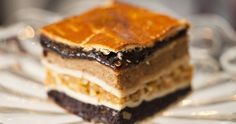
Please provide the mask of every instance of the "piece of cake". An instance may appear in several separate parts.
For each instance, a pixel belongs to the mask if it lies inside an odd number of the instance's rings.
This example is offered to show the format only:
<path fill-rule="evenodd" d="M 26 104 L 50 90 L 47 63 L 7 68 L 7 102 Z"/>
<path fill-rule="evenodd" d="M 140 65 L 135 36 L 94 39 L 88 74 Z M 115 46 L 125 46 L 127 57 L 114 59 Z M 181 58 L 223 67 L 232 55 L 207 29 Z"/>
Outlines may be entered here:
<path fill-rule="evenodd" d="M 48 90 L 49 97 L 66 110 L 83 118 L 84 120 L 109 124 L 130 124 L 147 118 L 162 110 L 188 93 L 191 89 L 191 84 L 192 68 L 189 62 L 187 30 L 189 26 L 184 20 L 178 20 L 174 18 L 121 2 L 114 2 L 111 4 L 95 8 L 81 15 L 67 18 L 59 22 L 43 27 L 41 31 L 41 44 L 44 50 L 43 55 L 43 63 L 46 69 L 46 78 L 45 83 Z"/>

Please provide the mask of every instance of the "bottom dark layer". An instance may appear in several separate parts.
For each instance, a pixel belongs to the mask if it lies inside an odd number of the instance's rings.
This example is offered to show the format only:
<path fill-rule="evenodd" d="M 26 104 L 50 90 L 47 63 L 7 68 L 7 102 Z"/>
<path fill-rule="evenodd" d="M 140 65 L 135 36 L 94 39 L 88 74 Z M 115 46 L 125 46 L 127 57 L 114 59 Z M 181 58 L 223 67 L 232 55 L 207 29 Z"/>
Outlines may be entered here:
<path fill-rule="evenodd" d="M 174 92 L 162 97 L 154 99 L 154 100 L 147 102 L 142 102 L 142 104 L 137 107 L 133 108 L 129 108 L 127 107 L 120 111 L 115 110 L 101 105 L 102 106 L 97 106 L 90 104 L 84 103 L 68 96 L 64 93 L 54 90 L 52 90 L 48 92 L 49 97 L 55 101 L 56 103 L 68 111 L 81 117 L 85 120 L 95 122 L 101 122 L 107 124 L 131 124 L 137 121 L 143 120 L 145 118 L 151 116 L 167 107 L 172 103 L 176 101 L 180 98 L 184 96 L 189 92 L 191 91 L 191 87 L 188 87 Z"/>

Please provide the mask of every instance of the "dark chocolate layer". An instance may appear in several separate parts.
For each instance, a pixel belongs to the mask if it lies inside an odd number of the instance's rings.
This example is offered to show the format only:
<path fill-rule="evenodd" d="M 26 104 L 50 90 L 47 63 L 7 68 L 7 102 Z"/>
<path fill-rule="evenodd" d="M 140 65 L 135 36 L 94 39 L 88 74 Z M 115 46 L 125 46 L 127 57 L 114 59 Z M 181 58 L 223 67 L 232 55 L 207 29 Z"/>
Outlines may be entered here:
<path fill-rule="evenodd" d="M 98 62 L 114 69 L 122 69 L 138 64 L 144 60 L 154 52 L 159 49 L 168 45 L 176 39 L 185 35 L 187 30 L 185 29 L 183 30 L 178 32 L 177 34 L 162 41 L 158 41 L 154 46 L 145 48 L 137 48 L 127 51 L 122 51 L 117 53 L 113 52 L 110 52 L 110 53 L 106 55 L 100 51 L 96 51 L 95 49 L 88 51 L 83 50 L 83 48 L 76 47 L 72 47 L 68 45 L 57 42 L 42 35 L 40 38 L 41 45 L 43 46 L 44 50 L 44 55 L 46 55 L 48 49 L 49 50 L 55 52 L 60 55 L 64 58 L 76 58 L 94 60 L 98 61 Z"/>
<path fill-rule="evenodd" d="M 71 113 L 72 113 L 81 117 L 85 120 L 95 122 L 101 122 L 107 124 L 133 124 L 133 123 L 144 119 L 155 114 L 155 113 L 159 112 L 170 105 L 172 103 L 176 101 L 180 98 L 184 96 L 191 91 L 191 87 L 188 87 L 174 92 L 162 97 L 158 98 L 155 99 L 149 102 L 144 101 L 146 102 L 141 103 L 138 107 L 133 108 L 129 108 L 127 107 L 124 109 L 120 111 L 115 110 L 101 105 L 102 106 L 97 106 L 90 104 L 85 103 L 72 98 L 63 93 L 58 91 L 52 90 L 48 92 L 49 97 L 52 99 L 59 105 Z"/>

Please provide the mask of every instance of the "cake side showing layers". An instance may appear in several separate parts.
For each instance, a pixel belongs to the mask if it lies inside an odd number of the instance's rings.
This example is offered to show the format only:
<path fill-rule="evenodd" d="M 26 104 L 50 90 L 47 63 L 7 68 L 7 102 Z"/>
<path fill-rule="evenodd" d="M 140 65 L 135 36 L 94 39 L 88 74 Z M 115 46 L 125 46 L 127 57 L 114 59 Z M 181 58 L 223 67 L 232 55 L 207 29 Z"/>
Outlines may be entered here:
<path fill-rule="evenodd" d="M 167 37 L 171 36 L 180 30 L 188 28 L 188 24 L 184 21 L 181 21 L 165 15 L 157 13 L 131 5 L 119 2 L 114 3 L 104 7 L 98 7 L 87 12 L 81 15 L 68 18 L 61 21 L 44 27 L 41 31 L 42 34 L 50 39 L 70 46 L 83 48 L 85 50 L 90 50 L 95 49 L 98 51 L 108 51 L 114 52 L 125 51 L 136 48 L 142 48 L 149 47 L 153 46 L 156 42 L 160 42 Z"/>
<path fill-rule="evenodd" d="M 167 71 L 180 65 L 188 65 L 189 60 L 188 49 L 188 37 L 184 36 L 174 40 L 171 44 L 170 44 L 162 48 L 155 52 L 144 61 L 136 66 L 130 67 L 126 69 L 122 69 L 118 71 L 114 70 L 95 61 L 79 59 L 69 59 L 63 58 L 59 55 L 52 52 L 47 52 L 44 58 L 44 62 L 46 67 L 58 73 L 62 73 L 75 76 L 75 77 L 82 78 L 88 81 L 93 82 L 102 87 L 109 92 L 113 92 L 116 96 L 121 97 L 135 92 L 138 88 L 144 84 L 158 79 L 159 75 L 163 72 Z"/>

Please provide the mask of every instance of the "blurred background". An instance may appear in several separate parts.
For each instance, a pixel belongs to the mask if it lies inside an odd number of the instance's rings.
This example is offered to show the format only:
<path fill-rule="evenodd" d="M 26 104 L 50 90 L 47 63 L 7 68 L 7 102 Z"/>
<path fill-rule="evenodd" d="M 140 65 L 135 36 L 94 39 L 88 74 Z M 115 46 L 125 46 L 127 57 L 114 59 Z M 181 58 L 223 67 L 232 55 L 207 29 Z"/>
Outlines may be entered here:
<path fill-rule="evenodd" d="M 122 0 L 156 11 L 165 13 L 180 18 L 187 18 L 191 24 L 189 32 L 190 36 L 189 49 L 192 63 L 194 67 L 194 75 L 192 85 L 194 90 L 191 96 L 182 101 L 178 107 L 173 111 L 169 111 L 156 121 L 165 124 L 176 123 L 187 124 L 191 123 L 202 124 L 235 124 L 236 118 L 236 39 L 236 0 Z M 44 77 L 44 71 L 40 59 L 42 53 L 42 49 L 39 43 L 39 29 L 43 26 L 61 19 L 65 17 L 83 12 L 99 4 L 103 4 L 105 0 L 0 0 L 0 92 L 0 123 L 12 123 L 25 124 L 38 122 L 44 124 L 73 122 L 79 118 L 69 117 L 66 119 L 60 116 L 50 116 L 42 112 L 42 110 L 51 112 L 55 111 L 64 112 L 58 108 L 54 108 L 49 102 L 45 104 L 46 94 L 42 84 Z M 38 115 L 30 115 L 37 113 L 38 108 L 40 111 Z"/>
<path fill-rule="evenodd" d="M 173 10 L 177 13 L 183 16 L 187 16 L 192 14 L 203 13 L 213 13 L 221 16 L 228 20 L 235 29 L 236 27 L 236 0 L 178 0 L 178 2 L 173 2 L 173 0 L 148 0 L 151 1 L 156 1 L 166 6 L 167 6 Z M 15 14 L 20 10 L 26 8 L 40 8 L 54 12 L 57 12 L 62 13 L 66 11 L 69 11 L 70 7 L 72 9 L 74 3 L 81 1 L 82 0 L 1 0 L 0 3 L 0 25 L 4 25 L 14 23 L 16 20 Z M 90 0 L 90 2 L 93 2 L 98 0 Z M 65 10 L 65 5 L 68 10 Z M 141 0 L 134 0 L 137 1 L 143 1 Z"/>

